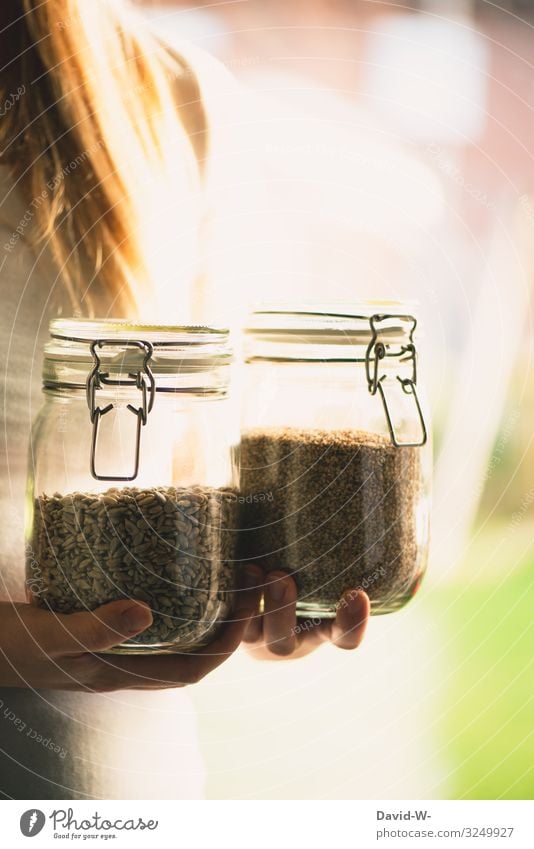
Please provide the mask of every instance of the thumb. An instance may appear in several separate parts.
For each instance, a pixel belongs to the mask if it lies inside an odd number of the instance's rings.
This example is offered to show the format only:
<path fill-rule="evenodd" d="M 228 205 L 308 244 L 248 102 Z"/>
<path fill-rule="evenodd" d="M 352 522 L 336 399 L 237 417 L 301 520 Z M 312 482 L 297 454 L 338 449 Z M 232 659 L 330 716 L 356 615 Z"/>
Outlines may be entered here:
<path fill-rule="evenodd" d="M 99 607 L 92 611 L 69 614 L 44 613 L 50 618 L 46 634 L 43 634 L 41 648 L 51 654 L 64 654 L 102 651 L 113 647 L 145 630 L 152 624 L 153 619 L 150 607 L 143 602 L 130 600 L 119 600 Z"/>

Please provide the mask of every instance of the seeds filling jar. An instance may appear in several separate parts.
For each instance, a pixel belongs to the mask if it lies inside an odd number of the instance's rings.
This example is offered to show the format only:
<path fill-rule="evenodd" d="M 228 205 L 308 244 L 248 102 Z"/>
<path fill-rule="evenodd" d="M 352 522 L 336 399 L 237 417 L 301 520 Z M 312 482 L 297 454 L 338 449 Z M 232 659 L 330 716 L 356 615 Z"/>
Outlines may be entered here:
<path fill-rule="evenodd" d="M 43 378 L 44 402 L 34 425 L 30 448 L 27 539 L 27 583 L 29 599 L 42 607 L 64 613 L 93 609 L 114 599 L 131 598 L 148 602 L 155 618 L 150 628 L 111 651 L 122 653 L 186 651 L 208 644 L 220 623 L 230 612 L 234 585 L 237 496 L 236 446 L 239 438 L 229 396 L 229 375 L 232 358 L 227 330 L 208 327 L 176 327 L 136 325 L 110 320 L 55 320 L 50 325 L 50 340 L 45 349 Z"/>
<path fill-rule="evenodd" d="M 240 536 L 240 557 L 260 563 L 267 570 L 284 570 L 294 577 L 298 590 L 297 612 L 301 616 L 334 617 L 344 591 L 362 587 L 370 597 L 372 613 L 390 613 L 400 608 L 415 594 L 425 570 L 428 546 L 429 494 L 431 467 L 429 426 L 417 369 L 416 318 L 405 304 L 379 302 L 346 306 L 273 307 L 254 312 L 247 330 L 243 429 L 241 447 L 241 496 L 245 508 L 244 529 Z"/>

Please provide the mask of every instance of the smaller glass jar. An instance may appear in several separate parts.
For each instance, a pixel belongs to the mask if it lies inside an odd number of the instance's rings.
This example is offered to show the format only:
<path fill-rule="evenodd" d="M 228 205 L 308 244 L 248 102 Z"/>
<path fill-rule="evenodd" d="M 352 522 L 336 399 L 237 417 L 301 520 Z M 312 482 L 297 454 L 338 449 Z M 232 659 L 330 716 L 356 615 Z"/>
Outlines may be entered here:
<path fill-rule="evenodd" d="M 406 304 L 366 302 L 348 305 L 304 305 L 267 307 L 254 313 L 247 330 L 240 489 L 244 511 L 238 556 L 258 563 L 268 570 L 283 570 L 291 574 L 298 585 L 298 616 L 334 617 L 345 590 L 364 588 L 370 598 L 372 613 L 390 613 L 402 607 L 416 592 L 426 566 L 430 504 L 431 451 L 427 417 L 418 379 L 415 340 L 416 319 Z"/>
<path fill-rule="evenodd" d="M 230 614 L 234 582 L 238 499 L 236 453 L 239 431 L 229 394 L 231 355 L 228 331 L 209 327 L 166 327 L 137 325 L 111 320 L 98 321 L 63 319 L 51 322 L 43 369 L 44 403 L 34 423 L 30 451 L 27 522 L 27 583 L 29 600 L 38 605 L 62 613 L 90 610 L 115 599 L 141 599 L 150 605 L 155 620 L 150 628 L 111 651 L 119 653 L 189 651 L 210 643 L 220 622 Z"/>

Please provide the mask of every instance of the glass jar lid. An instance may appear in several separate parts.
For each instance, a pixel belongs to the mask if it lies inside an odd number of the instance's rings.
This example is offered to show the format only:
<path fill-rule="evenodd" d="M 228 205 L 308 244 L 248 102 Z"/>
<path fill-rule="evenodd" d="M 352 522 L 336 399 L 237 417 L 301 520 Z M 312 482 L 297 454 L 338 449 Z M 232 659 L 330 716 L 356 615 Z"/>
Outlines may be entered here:
<path fill-rule="evenodd" d="M 97 356 L 101 371 L 114 377 L 132 372 L 149 363 L 150 369 L 159 387 L 171 386 L 175 377 L 208 373 L 231 364 L 233 356 L 228 329 L 215 326 L 172 326 L 134 323 L 115 319 L 90 319 L 62 318 L 50 322 L 50 340 L 45 346 L 43 370 L 44 387 L 62 386 L 66 388 L 84 388 Z"/>
<path fill-rule="evenodd" d="M 141 433 L 147 423 L 157 395 L 171 393 L 218 397 L 226 394 L 229 382 L 229 367 L 232 361 L 232 353 L 229 342 L 229 331 L 223 328 L 206 326 L 163 326 L 133 323 L 112 319 L 98 320 L 56 319 L 50 323 L 50 340 L 45 347 L 43 382 L 45 390 L 71 393 L 84 389 L 92 431 L 90 467 L 94 479 L 112 481 L 132 481 L 137 477 L 140 459 Z M 136 422 L 132 474 L 120 475 L 97 469 L 97 451 L 102 420 L 116 407 L 123 407 L 135 416 Z"/>
<path fill-rule="evenodd" d="M 417 322 L 414 303 L 383 301 L 361 301 L 348 304 L 336 303 L 273 304 L 257 309 L 252 315 L 246 329 L 246 359 L 250 364 L 257 361 L 286 363 L 307 362 L 327 363 L 346 362 L 361 363 L 365 370 L 367 384 L 370 394 L 380 396 L 392 442 L 395 447 L 419 447 L 427 443 L 427 430 L 417 391 L 417 353 L 414 338 Z M 419 433 L 407 440 L 400 440 L 395 424 L 391 404 L 392 387 L 412 398 Z"/>
<path fill-rule="evenodd" d="M 367 348 L 378 333 L 384 345 L 398 347 L 410 342 L 416 326 L 415 304 L 387 301 L 360 301 L 348 303 L 323 303 L 279 304 L 266 305 L 256 309 L 250 318 L 246 330 L 246 351 L 247 359 L 354 361 L 365 362 Z"/>

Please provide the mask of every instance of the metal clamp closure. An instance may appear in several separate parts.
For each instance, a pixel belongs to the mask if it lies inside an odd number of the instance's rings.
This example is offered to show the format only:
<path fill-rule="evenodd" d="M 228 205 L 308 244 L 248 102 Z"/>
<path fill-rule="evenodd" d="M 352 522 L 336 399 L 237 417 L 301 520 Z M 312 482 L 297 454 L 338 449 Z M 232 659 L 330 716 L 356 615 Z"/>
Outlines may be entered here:
<path fill-rule="evenodd" d="M 392 443 L 396 447 L 417 447 L 422 446 L 426 443 L 428 438 L 426 425 L 416 389 L 417 377 L 417 353 L 413 338 L 417 322 L 413 316 L 405 316 L 381 314 L 375 314 L 369 318 L 372 337 L 367 349 L 365 363 L 368 388 L 371 395 L 380 394 Z M 413 396 L 421 428 L 421 435 L 418 440 L 408 442 L 399 440 L 395 429 L 385 388 L 386 372 L 380 376 L 380 362 L 387 357 L 396 357 L 401 365 L 411 364 L 411 377 L 396 376 L 406 394 Z M 411 323 L 408 344 L 400 346 L 400 350 L 391 352 L 389 346 L 379 339 L 380 330 L 377 325 L 389 319 L 403 320 Z"/>
<path fill-rule="evenodd" d="M 94 365 L 87 378 L 86 387 L 87 402 L 90 413 L 90 420 L 93 425 L 90 460 L 91 474 L 96 480 L 119 481 L 131 481 L 136 478 L 139 470 L 141 429 L 146 423 L 154 404 L 156 387 L 154 376 L 149 365 L 153 352 L 153 346 L 150 342 L 139 340 L 126 341 L 115 339 L 109 340 L 102 339 L 91 342 L 90 349 L 93 357 Z M 141 393 L 141 403 L 138 408 L 131 404 L 125 405 L 137 418 L 133 474 L 126 476 L 98 474 L 96 470 L 96 459 L 99 430 L 102 417 L 114 408 L 114 404 L 110 403 L 103 407 L 98 406 L 96 400 L 96 392 L 104 386 L 128 386 L 137 388 Z M 110 378 L 109 372 L 101 372 L 101 360 L 97 349 L 101 349 L 105 346 L 120 347 L 134 347 L 144 352 L 142 365 L 140 371 L 128 373 L 128 380 Z"/>

